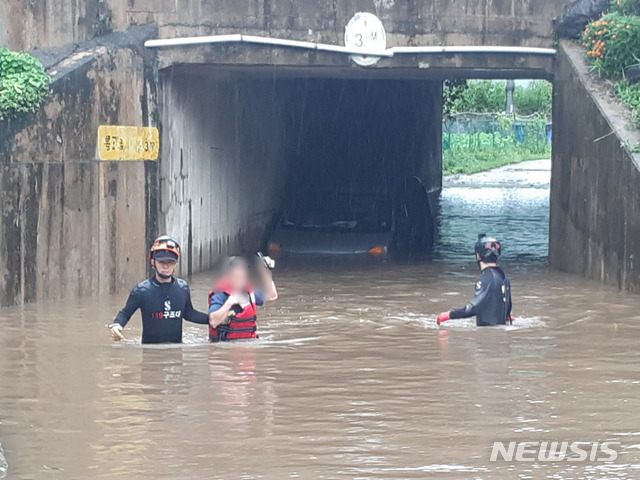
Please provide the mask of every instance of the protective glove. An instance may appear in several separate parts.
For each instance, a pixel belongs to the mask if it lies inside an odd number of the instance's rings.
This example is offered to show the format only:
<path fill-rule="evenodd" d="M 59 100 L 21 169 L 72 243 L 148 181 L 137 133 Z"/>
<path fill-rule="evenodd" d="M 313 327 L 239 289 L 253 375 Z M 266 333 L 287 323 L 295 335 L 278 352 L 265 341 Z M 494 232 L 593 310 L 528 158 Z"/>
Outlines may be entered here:
<path fill-rule="evenodd" d="M 108 326 L 110 330 L 114 340 L 116 341 L 120 341 L 124 339 L 124 335 L 122 333 L 123 328 L 120 324 L 116 323 L 114 323 Z"/>
<path fill-rule="evenodd" d="M 512 325 L 516 318 L 514 316 L 510 316 L 507 320 L 508 325 Z"/>
<path fill-rule="evenodd" d="M 437 324 L 438 326 L 442 323 L 447 321 L 450 320 L 450 312 L 443 312 L 437 316 Z"/>

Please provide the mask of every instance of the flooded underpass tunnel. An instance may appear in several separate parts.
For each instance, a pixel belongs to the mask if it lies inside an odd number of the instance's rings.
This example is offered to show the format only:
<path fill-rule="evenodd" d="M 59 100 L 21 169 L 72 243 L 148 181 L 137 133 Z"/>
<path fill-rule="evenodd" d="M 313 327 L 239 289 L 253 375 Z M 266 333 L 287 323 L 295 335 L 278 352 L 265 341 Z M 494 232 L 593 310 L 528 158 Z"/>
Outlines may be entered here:
<path fill-rule="evenodd" d="M 316 192 L 322 197 L 345 191 L 388 196 L 408 177 L 417 177 L 434 199 L 437 226 L 432 255 L 404 259 L 367 255 L 282 255 L 274 274 L 281 298 L 260 311 L 258 341 L 210 345 L 205 327 L 186 323 L 182 345 L 140 346 L 141 326 L 137 316 L 127 326 L 123 343 L 111 344 L 106 328 L 126 300 L 122 293 L 4 310 L 0 367 L 1 382 L 2 440 L 12 477 L 19 478 L 136 478 L 473 479 L 558 478 L 566 479 L 634 478 L 640 469 L 637 441 L 640 406 L 637 377 L 639 320 L 636 296 L 548 268 L 550 160 L 527 162 L 476 175 L 445 178 L 441 195 L 440 83 L 396 80 L 269 78 L 244 72 L 165 71 L 163 97 L 166 156 L 161 171 L 161 203 L 165 229 L 184 240 L 183 274 L 195 273 L 190 279 L 194 307 L 205 311 L 213 275 L 207 270 L 222 250 L 250 252 L 261 244 L 275 215 L 299 192 Z M 470 319 L 437 327 L 438 312 L 465 305 L 473 293 L 478 272 L 472 245 L 480 231 L 492 232 L 504 241 L 503 266 L 512 278 L 515 324 L 505 328 L 481 329 Z M 548 442 L 607 442 L 616 458 L 599 446 L 579 463 L 555 456 L 524 461 L 492 460 L 493 443 Z M 373 239 L 380 224 L 366 233 Z"/>
<path fill-rule="evenodd" d="M 323 249 L 335 249 L 337 253 L 361 253 L 370 249 L 429 250 L 433 240 L 433 221 L 430 204 L 435 200 L 441 187 L 442 81 L 434 80 L 376 78 L 326 77 L 270 68 L 227 69 L 204 67 L 175 67 L 162 74 L 163 95 L 164 157 L 161 169 L 161 215 L 166 230 L 185 241 L 187 273 L 207 270 L 223 250 L 250 251 L 262 246 L 274 222 L 288 222 L 301 235 L 311 227 L 358 230 L 371 236 L 360 246 L 339 239 L 321 246 L 306 238 L 287 238 L 277 242 L 278 248 L 323 253 Z M 403 233 L 400 240 L 393 234 L 396 230 Z"/>
<path fill-rule="evenodd" d="M 260 312 L 258 341 L 209 345 L 205 327 L 186 323 L 183 345 L 142 346 L 140 322 L 135 317 L 126 328 L 124 342 L 111 344 L 106 328 L 126 298 L 122 295 L 34 305 L 4 311 L 0 368 L 2 401 L 2 438 L 12 478 L 172 478 L 481 479 L 546 478 L 579 479 L 634 478 L 640 464 L 638 453 L 637 337 L 638 327 L 637 297 L 573 276 L 547 269 L 545 233 L 548 225 L 549 160 L 507 167 L 496 173 L 447 180 L 441 199 L 440 234 L 433 260 L 400 262 L 321 257 L 295 261 L 282 259 L 274 272 L 281 298 Z M 479 225 L 504 237 L 504 267 L 512 277 L 516 320 L 513 327 L 482 330 L 470 320 L 437 328 L 435 320 L 437 312 L 467 303 L 478 272 L 469 246 Z M 508 442 L 607 442 L 617 453 L 616 462 L 604 462 L 610 455 L 597 450 L 592 460 L 491 461 L 492 446 L 495 441 Z M 195 307 L 204 309 L 212 279 L 208 271 L 190 279 Z"/>
<path fill-rule="evenodd" d="M 410 1 L 380 0 L 155 0 L 1 0 L 0 11 L 0 69 L 0 480 L 284 480 L 631 480 L 640 478 L 640 301 L 640 135 L 624 102 L 625 81 L 592 74 L 608 58 L 622 69 L 618 48 L 629 50 L 630 81 L 637 73 L 638 17 L 618 12 L 606 28 L 601 8 L 629 9 L 637 1 L 553 0 Z M 455 318 L 486 285 L 485 272 L 494 275 L 492 303 L 501 326 L 479 327 L 474 318 Z M 452 93 L 497 92 L 484 126 L 472 127 L 469 107 L 451 109 Z M 532 120 L 517 104 L 519 80 L 543 83 L 543 114 Z M 502 249 L 499 263 L 511 282 L 493 265 L 478 263 L 474 245 L 482 232 L 497 237 L 479 248 Z M 588 17 L 598 19 L 581 35 L 591 47 L 560 35 Z M 545 148 L 530 156 L 526 122 L 535 123 Z M 483 143 L 492 148 L 459 161 L 459 153 Z M 264 253 L 277 259 L 272 272 Z"/>

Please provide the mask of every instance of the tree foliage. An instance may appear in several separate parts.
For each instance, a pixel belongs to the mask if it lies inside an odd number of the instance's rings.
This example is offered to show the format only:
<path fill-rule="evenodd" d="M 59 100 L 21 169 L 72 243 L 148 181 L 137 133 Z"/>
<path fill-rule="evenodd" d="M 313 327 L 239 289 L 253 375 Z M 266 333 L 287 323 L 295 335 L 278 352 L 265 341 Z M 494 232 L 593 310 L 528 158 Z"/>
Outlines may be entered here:
<path fill-rule="evenodd" d="M 443 115 L 448 116 L 456 112 L 455 108 L 458 100 L 467 87 L 467 83 L 465 80 L 451 79 L 446 79 L 443 84 Z"/>
<path fill-rule="evenodd" d="M 459 82 L 447 81 L 444 85 L 443 109 L 446 116 L 457 113 L 500 113 L 506 110 L 506 81 L 480 80 L 471 80 L 466 82 Z M 526 116 L 537 114 L 547 117 L 551 116 L 552 98 L 552 85 L 548 82 L 540 80 L 530 81 L 527 85 L 516 85 L 514 93 L 514 103 L 516 114 Z"/>
<path fill-rule="evenodd" d="M 45 71 L 41 62 L 36 58 L 26 53 L 13 52 L 5 48 L 0 48 L 0 120 L 11 118 L 21 113 L 35 112 L 40 108 L 49 91 L 50 78 Z"/>
<path fill-rule="evenodd" d="M 552 98 L 553 88 L 551 83 L 543 80 L 535 80 L 525 87 L 521 86 L 516 86 L 514 94 L 514 102 L 516 113 L 522 116 L 529 116 L 537 114 L 549 118 L 552 112 Z"/>
<path fill-rule="evenodd" d="M 469 112 L 478 113 L 493 113 L 505 111 L 506 99 L 506 81 L 476 80 L 466 81 L 466 85 L 453 101 L 451 107 L 452 113 L 465 113 Z"/>

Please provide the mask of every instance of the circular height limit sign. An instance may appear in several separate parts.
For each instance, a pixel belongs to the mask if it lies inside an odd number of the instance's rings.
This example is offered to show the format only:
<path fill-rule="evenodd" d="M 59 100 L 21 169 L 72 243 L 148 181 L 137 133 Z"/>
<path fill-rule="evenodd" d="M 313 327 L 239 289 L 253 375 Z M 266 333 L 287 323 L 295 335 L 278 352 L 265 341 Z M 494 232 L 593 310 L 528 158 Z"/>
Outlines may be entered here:
<path fill-rule="evenodd" d="M 355 14 L 348 24 L 345 31 L 345 46 L 350 49 L 356 50 L 362 50 L 368 53 L 379 51 L 381 52 L 386 49 L 386 35 L 384 27 L 379 18 L 372 14 L 367 12 L 360 12 Z M 351 58 L 356 64 L 363 66 L 371 66 L 378 62 L 380 57 L 369 55 L 352 55 Z"/>

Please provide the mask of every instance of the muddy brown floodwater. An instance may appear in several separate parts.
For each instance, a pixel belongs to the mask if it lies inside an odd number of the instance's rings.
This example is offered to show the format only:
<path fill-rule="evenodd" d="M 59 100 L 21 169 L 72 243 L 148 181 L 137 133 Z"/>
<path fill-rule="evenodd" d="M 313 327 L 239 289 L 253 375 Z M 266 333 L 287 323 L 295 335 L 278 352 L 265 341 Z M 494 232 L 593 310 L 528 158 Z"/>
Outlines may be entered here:
<path fill-rule="evenodd" d="M 210 346 L 204 327 L 187 324 L 184 345 L 141 347 L 139 317 L 125 330 L 127 342 L 113 345 L 106 329 L 126 296 L 2 310 L 0 337 L 0 437 L 9 466 L 8 479 L 564 479 L 640 479 L 640 313 L 640 297 L 547 269 L 548 162 L 534 162 L 475 177 L 449 180 L 442 197 L 441 239 L 433 259 L 413 262 L 281 261 L 276 276 L 282 300 L 260 312 L 260 341 Z M 495 232 L 505 240 L 504 265 L 512 277 L 517 323 L 512 327 L 478 330 L 471 321 L 453 322 L 438 330 L 434 318 L 443 309 L 464 305 L 472 292 L 477 271 L 469 252 L 478 231 Z M 616 461 L 490 462 L 493 441 L 619 441 Z M 195 303 L 204 309 L 210 277 L 201 274 L 192 280 Z"/>

